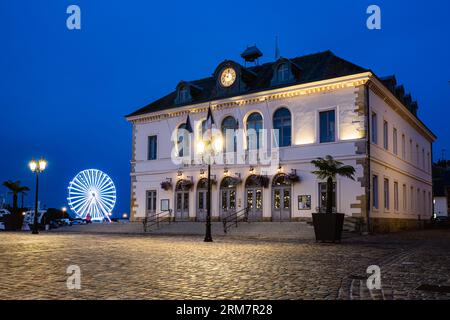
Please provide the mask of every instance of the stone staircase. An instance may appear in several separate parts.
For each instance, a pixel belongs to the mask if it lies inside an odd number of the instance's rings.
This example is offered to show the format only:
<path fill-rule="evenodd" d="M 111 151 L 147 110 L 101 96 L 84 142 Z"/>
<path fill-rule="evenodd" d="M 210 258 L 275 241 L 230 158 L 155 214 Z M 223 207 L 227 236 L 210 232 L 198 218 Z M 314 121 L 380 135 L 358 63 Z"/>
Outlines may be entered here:
<path fill-rule="evenodd" d="M 344 221 L 343 230 L 343 231 L 348 232 L 360 232 L 361 226 L 361 219 L 356 217 L 345 217 Z"/>
<path fill-rule="evenodd" d="M 212 233 L 213 237 L 228 237 L 269 239 L 278 240 L 311 240 L 315 239 L 313 227 L 305 222 L 240 222 L 238 228 L 230 228 L 225 235 L 222 222 L 212 222 Z M 193 235 L 204 236 L 205 232 L 205 222 L 173 222 L 170 224 L 165 224 L 159 228 L 152 228 L 146 232 L 143 231 L 143 226 L 141 222 L 133 222 L 130 223 L 96 224 L 71 226 L 54 229 L 48 232 L 67 232 L 80 233 L 103 234 L 144 234 L 149 236 L 156 235 Z"/>

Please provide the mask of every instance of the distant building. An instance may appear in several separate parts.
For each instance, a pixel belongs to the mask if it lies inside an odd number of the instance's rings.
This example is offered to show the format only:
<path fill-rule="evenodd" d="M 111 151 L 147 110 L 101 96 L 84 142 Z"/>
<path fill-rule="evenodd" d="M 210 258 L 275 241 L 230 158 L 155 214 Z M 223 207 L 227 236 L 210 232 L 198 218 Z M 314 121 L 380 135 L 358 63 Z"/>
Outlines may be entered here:
<path fill-rule="evenodd" d="M 447 162 L 440 162 L 440 163 L 433 165 L 433 191 L 434 213 L 435 216 L 448 216 L 450 209 L 450 165 L 447 164 Z"/>
<path fill-rule="evenodd" d="M 379 79 L 370 69 L 362 68 L 335 55 L 329 51 L 288 59 L 283 57 L 273 62 L 248 66 L 249 62 L 257 61 L 261 54 L 260 50 L 252 49 L 243 53 L 244 65 L 227 59 L 216 67 L 211 77 L 192 81 L 182 81 L 167 95 L 130 114 L 126 118 L 132 125 L 131 190 L 131 220 L 135 221 L 170 208 L 178 220 L 204 221 L 206 209 L 205 166 L 190 159 L 199 155 L 198 141 L 202 140 L 208 108 L 211 104 L 216 127 L 224 133 L 242 130 L 244 135 L 224 135 L 226 152 L 221 163 L 213 165 L 212 212 L 214 220 L 219 220 L 232 212 L 248 207 L 253 220 L 266 221 L 295 221 L 311 219 L 311 213 L 324 209 L 326 201 L 325 183 L 312 174 L 311 160 L 328 155 L 356 168 L 356 181 L 338 177 L 335 182 L 333 200 L 334 210 L 358 221 L 364 226 L 370 221 L 374 230 L 392 230 L 417 226 L 417 219 L 429 219 L 432 214 L 432 200 L 431 151 L 435 136 L 417 116 L 418 105 L 393 76 Z M 280 159 L 275 171 L 271 163 L 250 164 L 249 160 L 255 151 L 263 150 L 256 158 Z M 186 121 L 188 114 L 192 123 L 192 134 L 185 135 Z M 259 139 L 266 134 L 262 129 L 276 129 L 276 135 L 268 133 L 265 144 Z M 251 143 L 250 136 L 256 136 L 257 143 Z M 184 161 L 176 163 L 174 157 Z"/>

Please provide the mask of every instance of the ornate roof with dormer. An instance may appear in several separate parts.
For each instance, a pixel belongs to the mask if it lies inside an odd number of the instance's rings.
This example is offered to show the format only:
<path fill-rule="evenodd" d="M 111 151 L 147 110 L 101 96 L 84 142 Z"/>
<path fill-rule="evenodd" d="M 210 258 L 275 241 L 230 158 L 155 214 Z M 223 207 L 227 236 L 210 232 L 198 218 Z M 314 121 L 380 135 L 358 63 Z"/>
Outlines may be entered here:
<path fill-rule="evenodd" d="M 261 91 L 328 79 L 370 71 L 336 56 L 330 51 L 324 52 L 302 56 L 290 59 L 281 58 L 276 61 L 249 67 L 245 67 L 238 63 L 230 60 L 226 60 L 217 67 L 212 77 L 196 80 L 183 82 L 189 88 L 194 90 L 195 92 L 191 94 L 191 98 L 184 101 L 179 99 L 179 89 L 183 85 L 178 85 L 173 92 L 147 105 L 126 116 L 128 117 L 142 115 L 179 107 L 186 105 L 204 102 Z M 274 67 L 286 60 L 296 70 L 300 71 L 293 81 L 283 83 L 273 82 Z M 228 88 L 224 88 L 218 83 L 220 75 L 220 71 L 227 66 L 232 66 L 237 71 L 237 78 L 234 84 Z"/>

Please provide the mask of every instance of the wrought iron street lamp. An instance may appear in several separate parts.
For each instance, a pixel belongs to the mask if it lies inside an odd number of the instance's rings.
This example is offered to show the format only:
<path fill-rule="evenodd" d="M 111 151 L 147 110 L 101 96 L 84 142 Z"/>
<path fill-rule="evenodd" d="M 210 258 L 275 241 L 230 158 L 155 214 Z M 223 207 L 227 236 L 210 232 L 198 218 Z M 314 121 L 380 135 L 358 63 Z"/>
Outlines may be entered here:
<path fill-rule="evenodd" d="M 222 150 L 223 142 L 221 134 L 214 135 L 210 134 L 208 141 L 200 141 L 197 146 L 197 149 L 200 154 L 202 154 L 202 160 L 204 154 L 207 153 L 208 157 L 207 163 L 208 161 L 207 180 L 207 204 L 206 227 L 204 242 L 212 242 L 211 227 L 211 168 L 212 156 L 215 155 Z"/>
<path fill-rule="evenodd" d="M 45 170 L 47 165 L 47 161 L 43 158 L 41 158 L 41 159 L 37 161 L 33 159 L 29 162 L 29 167 L 32 172 L 35 173 L 36 179 L 36 184 L 35 203 L 34 220 L 32 234 L 37 234 L 39 233 L 38 228 L 38 200 L 39 178 L 39 174 Z"/>

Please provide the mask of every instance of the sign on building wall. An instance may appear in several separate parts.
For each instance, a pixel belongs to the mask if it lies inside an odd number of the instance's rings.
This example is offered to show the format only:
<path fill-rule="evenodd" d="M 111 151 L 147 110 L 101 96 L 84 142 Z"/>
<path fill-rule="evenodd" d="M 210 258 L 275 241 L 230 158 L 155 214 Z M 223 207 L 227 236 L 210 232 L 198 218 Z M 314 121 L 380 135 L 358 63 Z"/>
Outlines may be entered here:
<path fill-rule="evenodd" d="M 298 198 L 298 209 L 301 210 L 310 210 L 311 208 L 311 195 L 299 195 Z"/>

